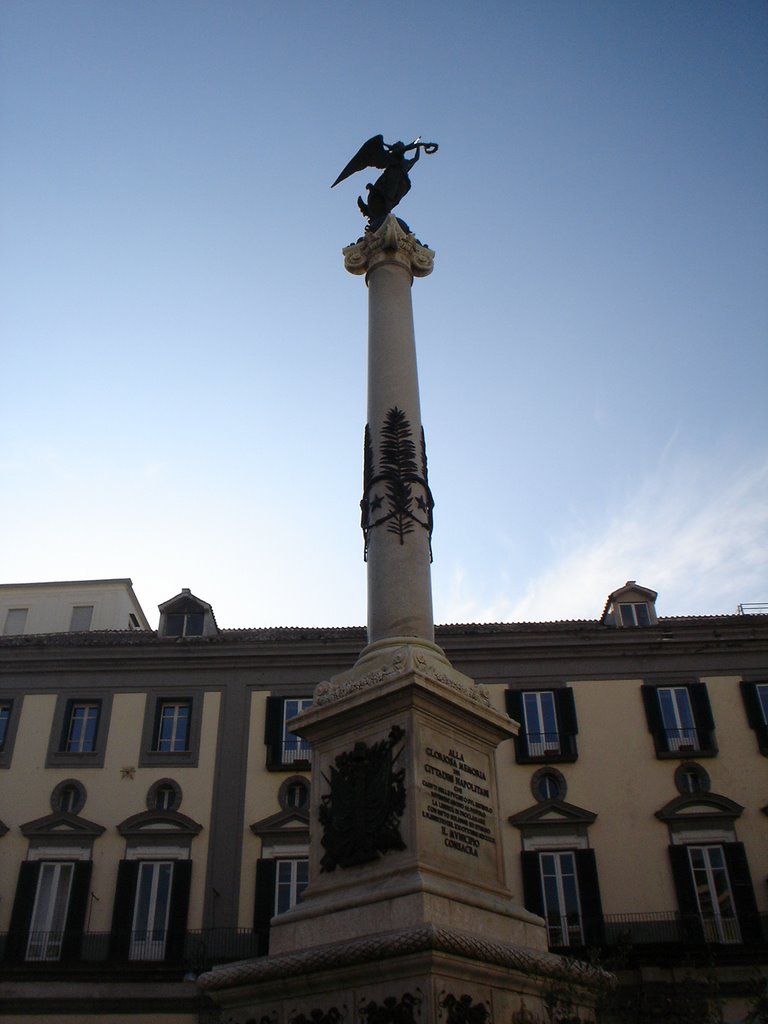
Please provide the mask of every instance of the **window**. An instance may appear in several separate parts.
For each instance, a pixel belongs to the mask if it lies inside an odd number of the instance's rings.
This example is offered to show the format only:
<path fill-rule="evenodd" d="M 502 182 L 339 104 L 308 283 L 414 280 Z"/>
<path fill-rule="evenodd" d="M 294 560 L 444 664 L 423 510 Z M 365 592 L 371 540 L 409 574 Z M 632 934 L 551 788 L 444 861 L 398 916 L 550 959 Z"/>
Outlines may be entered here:
<path fill-rule="evenodd" d="M 12 707 L 11 701 L 4 701 L 0 703 L 0 752 L 4 751 L 8 734 Z"/>
<path fill-rule="evenodd" d="M 195 636 L 203 635 L 204 611 L 195 610 L 186 612 L 174 612 L 166 614 L 165 627 L 165 635 L 178 637 Z"/>
<path fill-rule="evenodd" d="M 702 683 L 693 683 L 685 685 L 643 686 L 642 693 L 649 730 L 653 736 L 658 757 L 678 757 L 694 753 L 698 756 L 714 756 L 717 752 L 714 734 L 714 725 L 706 685 Z"/>
<path fill-rule="evenodd" d="M 295 780 L 286 788 L 285 800 L 286 808 L 303 809 L 308 805 L 309 799 L 309 790 L 305 780 Z"/>
<path fill-rule="evenodd" d="M 526 851 L 522 855 L 525 908 L 544 917 L 547 927 L 549 945 L 555 947 L 600 944 L 603 928 L 603 919 L 594 850 L 589 849 L 555 850 Z"/>
<path fill-rule="evenodd" d="M 560 753 L 560 740 L 553 691 L 523 693 L 523 704 L 524 722 L 529 754 L 534 757 Z"/>
<path fill-rule="evenodd" d="M 171 883 L 174 865 L 172 860 L 160 862 L 139 862 L 138 879 L 136 888 L 129 954 L 130 960 L 160 960 L 164 958 L 170 901 Z"/>
<path fill-rule="evenodd" d="M 204 698 L 202 691 L 194 696 L 187 692 L 176 693 L 160 690 L 148 693 L 146 702 L 139 765 L 143 767 L 176 766 L 180 765 L 195 766 L 198 760 Z"/>
<path fill-rule="evenodd" d="M 74 869 L 74 863 L 41 863 L 40 872 L 27 945 L 26 960 L 58 960 L 61 954 L 61 949 Z"/>
<path fill-rule="evenodd" d="M 86 799 L 85 787 L 76 779 L 67 779 L 56 785 L 51 795 L 51 807 L 54 814 L 59 813 L 79 814 L 84 806 Z"/>
<path fill-rule="evenodd" d="M 740 685 L 749 725 L 755 731 L 760 752 L 768 756 L 768 683 L 742 681 Z"/>
<path fill-rule="evenodd" d="M 4 635 L 19 635 L 24 633 L 28 612 L 28 608 L 12 608 L 7 611 L 4 627 Z"/>
<path fill-rule="evenodd" d="M 713 942 L 740 942 L 740 935 L 730 883 L 721 846 L 709 845 L 705 846 L 687 846 L 687 851 L 694 882 L 699 911 L 704 926 L 705 938 Z"/>
<path fill-rule="evenodd" d="M 267 701 L 267 711 L 265 725 L 265 742 L 267 749 L 267 767 L 272 770 L 308 768 L 311 751 L 310 745 L 306 740 L 291 733 L 287 727 L 289 722 L 303 710 L 311 706 L 313 702 L 312 697 L 269 697 Z"/>
<path fill-rule="evenodd" d="M 147 806 L 149 811 L 176 811 L 181 803 L 181 790 L 177 783 L 170 779 L 162 779 L 152 785 L 147 795 Z"/>
<path fill-rule="evenodd" d="M 543 902 L 548 934 L 548 942 L 550 946 L 583 945 L 582 919 L 577 882 L 575 855 L 573 851 L 557 851 L 539 854 Z"/>
<path fill-rule="evenodd" d="M 121 861 L 119 866 L 111 935 L 111 952 L 114 957 L 132 960 L 158 961 L 180 960 L 183 956 L 190 888 L 192 863 L 189 859 L 166 858 L 158 859 L 128 859 Z"/>
<path fill-rule="evenodd" d="M 294 857 L 283 859 L 263 858 L 257 861 L 256 874 L 256 895 L 254 911 L 254 930 L 257 935 L 257 951 L 259 956 L 267 955 L 269 950 L 269 939 L 270 921 L 275 915 L 284 913 L 301 902 L 308 883 L 308 857 Z"/>
<path fill-rule="evenodd" d="M 577 759 L 576 736 L 578 732 L 573 691 L 565 686 L 546 690 L 507 690 L 507 709 L 510 716 L 520 723 L 520 732 L 515 739 L 516 758 L 518 763 L 530 763 L 538 761 L 570 762 Z"/>
<path fill-rule="evenodd" d="M 112 703 L 112 694 L 103 690 L 99 692 L 73 695 L 59 694 L 54 715 L 46 763 L 46 767 L 75 767 L 79 770 L 84 767 L 103 767 L 105 751 L 108 737 Z"/>
<path fill-rule="evenodd" d="M 670 846 L 673 875 L 677 891 L 683 926 L 690 940 L 727 944 L 759 940 L 761 934 L 760 921 L 743 844 L 737 842 L 705 843 Z"/>
<path fill-rule="evenodd" d="M 699 748 L 699 744 L 689 691 L 684 687 L 658 687 L 657 692 L 668 750 L 690 750 Z"/>
<path fill-rule="evenodd" d="M 277 860 L 276 865 L 276 876 L 274 910 L 275 915 L 281 914 L 292 908 L 302 901 L 303 895 L 308 883 L 308 859 L 293 859 L 291 860 Z"/>
<path fill-rule="evenodd" d="M 190 700 L 176 701 L 160 701 L 158 708 L 158 715 L 153 750 L 160 752 L 185 752 L 189 750 L 191 704 Z"/>
<path fill-rule="evenodd" d="M 81 606 L 73 606 L 69 629 L 73 632 L 78 632 L 90 630 L 94 606 L 92 605 L 85 605 Z"/>
<path fill-rule="evenodd" d="M 686 762 L 676 767 L 674 779 L 679 793 L 684 796 L 706 793 L 710 791 L 710 781 L 708 773 L 702 766 L 693 762 Z"/>
<path fill-rule="evenodd" d="M 531 788 L 534 798 L 539 802 L 554 799 L 564 800 L 567 790 L 565 778 L 556 768 L 541 768 L 535 772 L 531 779 Z"/>
<path fill-rule="evenodd" d="M 622 626 L 628 627 L 639 626 L 648 626 L 651 624 L 648 606 L 644 601 L 639 603 L 619 603 L 619 609 Z"/>
<path fill-rule="evenodd" d="M 7 698 L 0 698 L 0 769 L 10 767 L 18 724 L 22 699 L 18 697 L 13 699 Z"/>
<path fill-rule="evenodd" d="M 768 724 L 768 684 L 755 684 L 755 688 L 761 712 L 763 722 Z"/>
<path fill-rule="evenodd" d="M 62 735 L 61 752 L 74 754 L 91 753 L 95 751 L 100 712 L 100 702 L 84 703 L 71 701 L 68 706 L 65 730 Z"/>
<path fill-rule="evenodd" d="M 6 952 L 9 959 L 17 961 L 56 961 L 78 955 L 88 902 L 92 864 L 90 860 L 41 860 L 25 860 L 21 865 L 8 933 Z"/>

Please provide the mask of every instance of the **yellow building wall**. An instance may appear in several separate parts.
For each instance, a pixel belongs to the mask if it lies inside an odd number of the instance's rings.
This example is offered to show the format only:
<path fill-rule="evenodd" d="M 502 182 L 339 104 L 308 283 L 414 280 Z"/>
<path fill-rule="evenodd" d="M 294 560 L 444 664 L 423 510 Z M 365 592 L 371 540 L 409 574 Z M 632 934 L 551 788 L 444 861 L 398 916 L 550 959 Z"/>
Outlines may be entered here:
<path fill-rule="evenodd" d="M 675 768 L 685 759 L 657 759 L 641 696 L 642 678 L 579 681 L 573 686 L 578 724 L 578 759 L 575 763 L 553 764 L 567 779 L 566 802 L 597 814 L 597 820 L 588 828 L 589 845 L 595 850 L 603 908 L 609 914 L 677 911 L 678 907 L 668 855 L 670 840 L 668 826 L 656 817 L 656 812 L 680 795 L 674 783 Z M 707 683 L 719 750 L 717 757 L 696 759 L 709 773 L 712 792 L 735 801 L 746 808 L 735 824 L 736 839 L 745 845 L 759 910 L 768 910 L 765 880 L 768 869 L 768 818 L 760 808 L 766 804 L 766 765 L 747 720 L 736 677 L 700 677 Z M 512 740 L 500 745 L 497 758 L 502 823 L 509 885 L 517 899 L 522 901 L 521 833 L 507 821 L 508 817 L 535 804 L 530 780 L 542 764 L 516 765 Z M 494 705 L 504 711 L 504 689 L 496 686 L 492 691 Z"/>
<path fill-rule="evenodd" d="M 88 797 L 79 816 L 105 828 L 105 832 L 93 842 L 93 870 L 90 889 L 93 893 L 85 928 L 99 933 L 110 929 L 119 860 L 125 857 L 126 842 L 115 827 L 129 817 L 147 810 L 147 791 L 160 778 L 172 777 L 182 789 L 181 812 L 204 827 L 192 841 L 191 854 L 193 862 L 188 928 L 201 928 L 221 694 L 213 690 L 204 694 L 198 766 L 138 767 L 146 698 L 145 693 L 118 693 L 114 695 L 103 769 L 83 767 L 45 768 L 45 764 L 56 703 L 56 695 L 26 695 L 23 702 L 11 766 L 0 774 L 2 789 L 2 819 L 9 830 L 0 844 L 0 931 L 7 931 L 15 893 L 19 863 L 26 859 L 29 843 L 18 826 L 51 813 L 50 795 L 57 783 L 73 777 L 84 785 Z"/>

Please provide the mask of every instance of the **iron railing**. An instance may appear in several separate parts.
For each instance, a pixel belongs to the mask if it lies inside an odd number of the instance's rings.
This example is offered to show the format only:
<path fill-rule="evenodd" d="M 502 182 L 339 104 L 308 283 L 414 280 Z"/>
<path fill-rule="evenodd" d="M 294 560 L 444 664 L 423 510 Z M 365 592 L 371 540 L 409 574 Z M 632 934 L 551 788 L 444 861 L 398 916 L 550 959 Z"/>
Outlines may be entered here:
<path fill-rule="evenodd" d="M 690 727 L 681 729 L 667 728 L 664 729 L 664 734 L 668 751 L 677 751 L 682 753 L 688 751 L 695 751 L 700 749 L 698 733 L 696 727 Z"/>
<path fill-rule="evenodd" d="M 597 920 L 585 918 L 581 922 L 581 931 L 586 936 L 596 936 L 600 940 L 593 944 L 608 946 L 687 945 L 753 946 L 768 944 L 768 914 L 759 914 L 741 918 L 721 916 L 704 917 L 697 915 L 685 915 L 675 912 L 649 912 L 641 914 L 611 914 Z M 566 944 L 557 941 L 557 935 L 563 935 L 563 929 L 555 929 L 551 948 L 562 949 Z M 578 937 L 578 930 L 571 927 L 571 934 Z M 579 938 L 571 939 L 570 945 L 576 945 Z"/>
<path fill-rule="evenodd" d="M 53 932 L 28 934 L 21 949 L 17 943 L 9 944 L 7 934 L 0 934 L 0 967 L 21 963 L 33 970 L 49 968 L 56 964 L 85 966 L 106 963 L 150 967 L 175 966 L 197 974 L 216 964 L 257 957 L 264 954 L 267 935 L 247 928 L 210 928 L 188 931 L 183 935 L 156 932 L 149 937 L 146 932 L 122 935 L 106 932 L 88 932 L 76 935 Z M 551 949 L 565 952 L 584 946 L 619 947 L 711 945 L 732 948 L 768 947 L 768 913 L 748 918 L 705 918 L 670 912 L 649 912 L 642 914 L 611 914 L 598 919 L 582 918 L 578 928 L 570 919 L 563 927 L 550 930 Z"/>
<path fill-rule="evenodd" d="M 545 757 L 548 755 L 558 755 L 561 751 L 560 732 L 530 732 L 525 735 L 529 757 Z"/>

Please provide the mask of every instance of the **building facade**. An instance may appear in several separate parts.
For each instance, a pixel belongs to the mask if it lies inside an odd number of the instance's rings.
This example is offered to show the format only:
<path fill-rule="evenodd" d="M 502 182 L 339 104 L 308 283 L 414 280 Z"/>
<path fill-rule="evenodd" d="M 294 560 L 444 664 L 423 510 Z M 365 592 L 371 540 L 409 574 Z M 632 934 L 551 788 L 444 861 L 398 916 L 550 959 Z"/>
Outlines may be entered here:
<path fill-rule="evenodd" d="M 300 901 L 308 880 L 310 749 L 285 726 L 311 699 L 316 684 L 352 666 L 367 640 L 363 629 L 219 629 L 211 606 L 186 590 L 161 605 L 158 631 L 149 629 L 142 611 L 116 601 L 117 620 L 105 626 L 95 616 L 99 585 L 92 582 L 58 585 L 64 609 L 47 617 L 62 630 L 6 629 L 0 648 L 0 1016 L 8 1020 L 198 1021 L 216 1016 L 192 983 L 211 964 L 268 953 L 270 919 Z M 551 949 L 596 960 L 616 971 L 621 982 L 602 1011 L 605 1020 L 703 1020 L 744 1021 L 756 1005 L 768 966 L 768 614 L 668 618 L 657 614 L 655 593 L 631 581 L 610 595 L 599 619 L 567 622 L 438 626 L 436 639 L 456 668 L 487 687 L 495 706 L 520 722 L 520 734 L 497 750 L 507 876 L 516 899 L 545 919 Z M 33 605 L 32 598 L 1 587 L 6 613 Z M 88 628 L 72 629 L 72 608 L 95 605 Z"/>

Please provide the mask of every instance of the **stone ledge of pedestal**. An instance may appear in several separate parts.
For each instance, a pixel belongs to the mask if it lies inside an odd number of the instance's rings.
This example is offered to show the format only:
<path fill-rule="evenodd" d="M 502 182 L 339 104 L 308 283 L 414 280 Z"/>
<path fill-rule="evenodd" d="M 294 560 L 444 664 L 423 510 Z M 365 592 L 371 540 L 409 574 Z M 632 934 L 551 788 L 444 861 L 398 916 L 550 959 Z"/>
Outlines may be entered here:
<path fill-rule="evenodd" d="M 289 726 L 291 732 L 304 735 L 308 726 L 319 738 L 328 730 L 316 729 L 329 720 L 335 722 L 328 727 L 336 733 L 343 716 L 374 700 L 392 699 L 397 690 L 414 683 L 440 701 L 460 709 L 476 721 L 481 720 L 497 734 L 496 743 L 517 734 L 520 726 L 492 706 L 487 689 L 451 666 L 444 654 L 436 645 L 416 638 L 398 637 L 379 642 L 366 650 L 353 668 L 318 684 L 315 689 L 313 706 L 301 713 Z"/>
<path fill-rule="evenodd" d="M 314 1010 L 336 1006 L 340 1019 L 358 1020 L 360 1008 L 374 1001 L 392 1000 L 396 1004 L 406 993 L 418 1000 L 418 1019 L 429 1022 L 445 1019 L 444 1002 L 447 992 L 455 997 L 471 995 L 471 1003 L 487 1004 L 490 1013 L 486 1019 L 503 1022 L 518 1019 L 515 1014 L 524 1009 L 535 1013 L 519 1019 L 546 1019 L 546 990 L 567 987 L 572 999 L 572 1008 L 583 1021 L 591 1020 L 595 998 L 616 980 L 603 970 L 562 957 L 451 930 L 428 926 L 380 933 L 361 941 L 325 943 L 297 954 L 277 955 L 217 967 L 198 978 L 198 986 L 230 1012 L 236 1012 L 235 1021 L 267 1018 L 277 1024 L 286 1024 L 300 1012 L 310 1019 Z"/>
<path fill-rule="evenodd" d="M 426 886 L 412 893 L 396 892 L 390 897 L 370 891 L 356 904 L 345 899 L 345 907 L 334 906 L 333 900 L 323 900 L 320 905 L 303 908 L 311 912 L 297 915 L 292 912 L 273 919 L 270 934 L 270 950 L 276 954 L 287 954 L 320 944 L 331 935 L 339 942 L 361 940 L 383 931 L 399 931 L 430 926 L 502 943 L 509 943 L 538 953 L 547 949 L 546 930 L 542 919 L 511 902 L 503 907 L 500 901 L 477 899 L 470 903 L 466 891 L 457 886 L 453 894 L 433 892 Z"/>
<path fill-rule="evenodd" d="M 377 265 L 386 262 L 396 262 L 416 277 L 425 277 L 433 272 L 435 252 L 420 242 L 412 232 L 406 232 L 393 214 L 389 214 L 382 225 L 374 232 L 368 232 L 356 242 L 342 249 L 345 269 L 353 275 L 362 275 L 367 273 Z"/>

